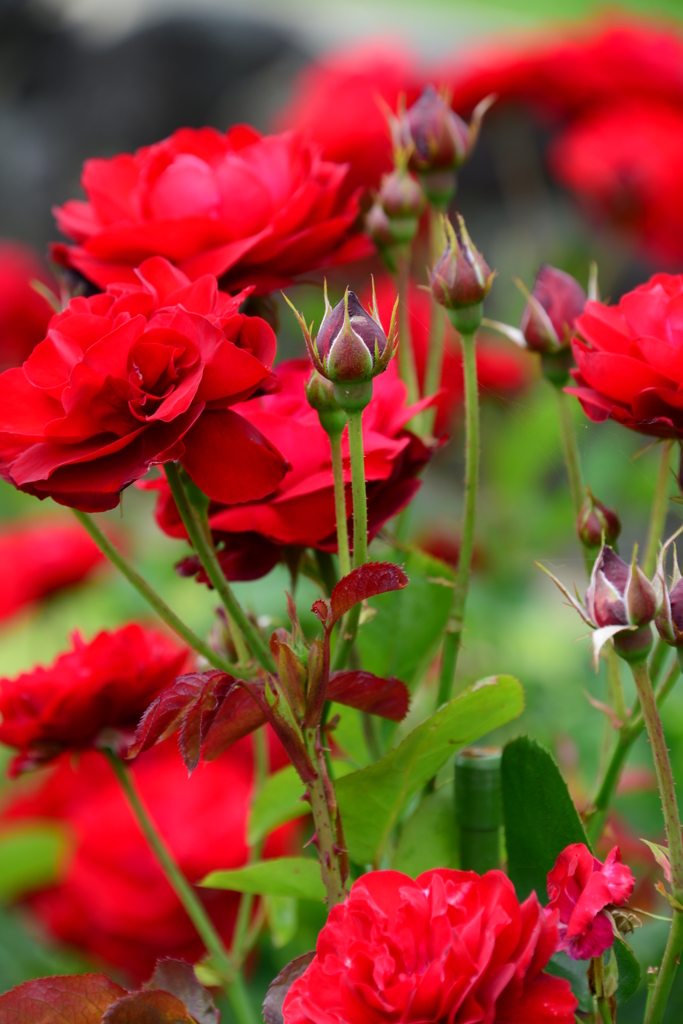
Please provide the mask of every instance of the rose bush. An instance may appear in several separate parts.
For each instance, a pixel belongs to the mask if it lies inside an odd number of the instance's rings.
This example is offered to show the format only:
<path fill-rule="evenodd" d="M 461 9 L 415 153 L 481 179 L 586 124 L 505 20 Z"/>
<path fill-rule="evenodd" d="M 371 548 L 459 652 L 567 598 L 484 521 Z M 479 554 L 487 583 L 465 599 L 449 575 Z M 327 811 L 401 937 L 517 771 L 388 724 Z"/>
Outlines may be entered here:
<path fill-rule="evenodd" d="M 250 500 L 275 490 L 287 468 L 282 458 L 248 422 L 228 408 L 268 383 L 277 342 L 266 321 L 237 313 L 241 295 L 233 299 L 218 290 L 216 278 L 206 275 L 193 283 L 166 260 L 156 256 L 139 267 L 135 283 L 110 285 L 104 294 L 72 299 L 65 310 L 51 319 L 46 337 L 23 365 L 0 374 L 0 474 L 18 488 L 82 510 L 99 511 L 117 506 L 121 490 L 143 475 L 151 465 L 179 459 L 197 485 L 216 500 Z"/>
<path fill-rule="evenodd" d="M 352 232 L 358 213 L 358 196 L 342 194 L 348 168 L 324 158 L 319 147 L 295 133 L 265 136 L 242 124 L 223 134 L 211 128 L 182 128 L 163 141 L 111 159 L 87 160 L 81 181 L 87 200 L 72 200 L 55 210 L 59 230 L 78 244 L 53 246 L 53 258 L 102 288 L 114 282 L 135 281 L 135 266 L 154 255 L 167 258 L 194 280 L 209 273 L 221 279 L 221 287 L 233 290 L 249 283 L 264 291 L 289 283 L 296 274 L 370 254 L 373 248 L 365 237 Z"/>
<path fill-rule="evenodd" d="M 491 871 L 481 877 L 472 872 L 441 869 L 424 873 L 414 880 L 396 871 L 372 871 L 355 882 L 346 901 L 332 909 L 318 939 L 316 955 L 302 977 L 293 983 L 283 1003 L 284 1024 L 361 1024 L 391 1022 L 449 1021 L 455 1024 L 478 1021 L 488 1024 L 574 1024 L 575 1000 L 568 982 L 542 973 L 557 945 L 557 914 L 546 915 L 534 893 L 520 906 L 511 882 L 501 871 Z"/>
<path fill-rule="evenodd" d="M 48 818 L 63 822 L 74 836 L 74 847 L 63 878 L 58 884 L 29 895 L 28 904 L 51 935 L 125 971 L 136 983 L 148 977 L 158 957 L 171 956 L 196 961 L 203 953 L 203 944 L 153 856 L 104 757 L 92 752 L 83 754 L 77 763 L 63 757 L 35 791 L 14 798 L 1 817 L 7 827 L 25 819 Z M 131 769 L 145 804 L 185 875 L 194 883 L 213 870 L 240 866 L 247 860 L 245 829 L 253 778 L 250 740 L 239 743 L 217 761 L 203 767 L 190 781 L 172 740 L 142 755 Z M 229 943 L 239 902 L 237 893 L 200 889 L 196 890 L 223 938 Z M 291 852 L 295 835 L 294 826 L 285 826 L 268 840 L 266 855 L 276 856 Z M 275 768 L 284 765 L 282 750 L 273 739 L 270 753 Z"/>
<path fill-rule="evenodd" d="M 37 667 L 12 679 L 0 679 L 0 742 L 19 750 L 11 765 L 10 774 L 17 775 L 57 756 L 64 750 L 81 750 L 96 746 L 125 747 L 145 710 L 158 693 L 180 673 L 188 658 L 188 651 L 157 632 L 131 624 L 113 632 L 101 632 L 88 644 L 77 632 L 72 639 L 72 649 L 61 655 L 47 668 Z"/>
<path fill-rule="evenodd" d="M 31 283 L 34 279 L 56 292 L 56 283 L 34 251 L 29 247 L 16 242 L 2 241 L 0 245 L 0 371 L 9 367 L 21 365 L 39 341 L 43 339 L 50 319 L 54 312 L 46 298 L 37 292 Z"/>
<path fill-rule="evenodd" d="M 264 500 L 224 506 L 214 502 L 209 509 L 209 521 L 219 549 L 219 558 L 229 579 L 254 579 L 266 574 L 276 564 L 285 546 L 305 546 L 333 552 L 337 548 L 332 467 L 329 440 L 319 422 L 318 415 L 308 404 L 304 388 L 312 370 L 307 360 L 292 360 L 279 364 L 275 372 L 283 390 L 241 403 L 235 410 L 275 445 L 292 466 L 278 489 Z M 387 371 L 374 380 L 375 395 L 364 415 L 364 432 L 370 537 L 375 535 L 385 522 L 407 505 L 420 487 L 419 473 L 430 458 L 431 450 L 406 427 L 415 411 L 406 403 L 407 393 L 392 361 Z M 165 479 L 145 481 L 141 486 L 159 491 L 156 513 L 157 524 L 170 536 L 185 537 L 185 532 Z M 346 434 L 343 443 L 348 511 L 351 515 L 351 478 Z M 180 564 L 183 572 L 199 572 L 201 567 L 194 557 Z"/>

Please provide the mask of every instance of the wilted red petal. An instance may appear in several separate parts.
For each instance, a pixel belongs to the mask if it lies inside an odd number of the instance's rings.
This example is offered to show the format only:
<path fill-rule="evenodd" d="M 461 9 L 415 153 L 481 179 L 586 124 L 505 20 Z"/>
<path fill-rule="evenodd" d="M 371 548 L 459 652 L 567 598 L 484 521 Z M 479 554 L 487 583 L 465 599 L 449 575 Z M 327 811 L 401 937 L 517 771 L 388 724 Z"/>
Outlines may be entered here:
<path fill-rule="evenodd" d="M 410 699 L 409 691 L 403 682 L 394 677 L 384 678 L 378 677 L 370 672 L 359 670 L 333 672 L 330 676 L 326 694 L 327 699 L 397 722 L 402 721 L 408 710 Z"/>
<path fill-rule="evenodd" d="M 356 568 L 336 585 L 331 594 L 331 616 L 329 624 L 330 628 L 349 610 L 363 600 L 388 592 L 405 588 L 409 581 L 402 569 L 393 563 L 370 562 Z"/>
<path fill-rule="evenodd" d="M 104 1011 L 113 1003 L 127 995 L 126 990 L 103 974 L 86 974 L 73 976 L 60 976 L 29 981 L 0 996 L 0 1024 L 100 1024 Z"/>

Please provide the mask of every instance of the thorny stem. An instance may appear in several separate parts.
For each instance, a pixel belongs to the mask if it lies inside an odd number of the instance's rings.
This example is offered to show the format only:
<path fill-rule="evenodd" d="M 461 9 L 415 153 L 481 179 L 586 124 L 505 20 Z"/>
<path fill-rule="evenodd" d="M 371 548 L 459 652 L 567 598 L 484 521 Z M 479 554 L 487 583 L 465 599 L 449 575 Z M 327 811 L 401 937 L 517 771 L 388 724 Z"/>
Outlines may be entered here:
<path fill-rule="evenodd" d="M 441 380 L 444 352 L 445 310 L 431 295 L 429 342 L 423 389 L 424 396 L 431 396 L 439 390 Z M 445 244 L 441 213 L 430 205 L 429 216 L 430 242 L 430 265 L 435 263 Z M 433 408 L 424 411 L 423 416 L 428 433 L 432 433 L 436 412 Z"/>
<path fill-rule="evenodd" d="M 337 541 L 340 572 L 342 577 L 348 575 L 351 570 L 351 562 L 349 546 L 345 488 L 341 440 L 342 432 L 328 434 L 330 444 L 334 483 L 334 491 Z"/>
<path fill-rule="evenodd" d="M 451 695 L 457 663 L 470 578 L 471 565 L 474 543 L 478 482 L 480 445 L 479 432 L 479 407 L 475 341 L 475 334 L 462 332 L 461 337 L 465 393 L 465 426 L 466 430 L 465 453 L 465 485 L 460 548 L 450 615 L 444 638 L 441 669 L 437 701 L 437 707 L 448 701 Z"/>
<path fill-rule="evenodd" d="M 336 825 L 338 812 L 332 784 L 329 779 L 319 738 L 319 732 L 315 729 L 306 729 L 306 744 L 311 760 L 316 767 L 317 775 L 315 780 L 307 784 L 307 792 L 312 811 L 321 873 L 327 893 L 328 909 L 345 900 L 345 892 L 339 858 L 339 852 L 336 841 L 337 833 Z"/>
<path fill-rule="evenodd" d="M 583 505 L 584 497 L 580 459 L 573 415 L 572 405 L 569 397 L 560 386 L 551 385 L 556 396 L 561 443 L 573 509 L 575 518 L 577 518 Z M 593 554 L 582 544 L 587 572 L 590 578 L 593 565 Z"/>
<path fill-rule="evenodd" d="M 185 624 L 136 570 L 113 544 L 89 514 L 74 509 L 74 514 L 103 553 L 157 613 L 161 619 L 191 647 L 205 658 L 212 665 L 238 678 L 251 678 L 250 672 L 240 668 L 224 658 Z"/>
<path fill-rule="evenodd" d="M 609 1005 L 609 1001 L 604 995 L 604 965 L 602 955 L 592 958 L 592 965 L 596 991 L 595 996 L 595 1000 L 599 1014 L 603 1024 L 613 1024 L 613 1020 Z"/>
<path fill-rule="evenodd" d="M 189 539 L 192 544 L 209 579 L 223 603 L 227 611 L 242 632 L 253 655 L 265 670 L 275 674 L 277 669 L 267 646 L 235 597 L 224 575 L 216 554 L 208 540 L 197 516 L 189 501 L 176 463 L 167 463 L 164 467 L 169 485 L 176 505 Z"/>
<path fill-rule="evenodd" d="M 670 455 L 673 445 L 673 440 L 667 440 L 662 443 L 662 454 L 651 509 L 645 552 L 642 564 L 643 571 L 648 577 L 652 576 L 656 565 L 658 546 L 663 534 L 667 512 Z"/>
<path fill-rule="evenodd" d="M 641 662 L 631 665 L 633 675 L 651 748 L 663 812 L 671 871 L 671 885 L 674 898 L 683 903 L 683 840 L 672 771 L 661 721 L 650 681 L 647 663 Z M 657 978 L 645 1024 L 661 1024 L 683 945 L 683 912 L 673 909 L 673 920 L 661 968 Z"/>
<path fill-rule="evenodd" d="M 409 322 L 410 247 L 406 247 L 405 251 L 400 252 L 397 257 L 398 319 L 399 342 L 398 355 L 399 375 L 406 385 L 408 392 L 408 404 L 412 405 L 418 401 L 420 396 Z"/>

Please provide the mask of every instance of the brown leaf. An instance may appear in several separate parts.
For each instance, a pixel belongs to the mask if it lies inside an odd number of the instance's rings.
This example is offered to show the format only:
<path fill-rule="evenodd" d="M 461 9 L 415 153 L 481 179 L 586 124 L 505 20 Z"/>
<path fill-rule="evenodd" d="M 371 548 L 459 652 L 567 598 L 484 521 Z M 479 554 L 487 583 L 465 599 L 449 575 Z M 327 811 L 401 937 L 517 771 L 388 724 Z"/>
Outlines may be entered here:
<path fill-rule="evenodd" d="M 362 670 L 334 671 L 330 676 L 326 694 L 327 699 L 397 722 L 402 721 L 408 711 L 410 696 L 406 685 L 395 677 L 383 678 Z"/>
<path fill-rule="evenodd" d="M 157 962 L 153 975 L 145 985 L 144 989 L 159 989 L 177 996 L 184 1004 L 194 1020 L 201 1024 L 218 1024 L 220 1016 L 209 991 L 203 987 L 196 977 L 193 966 L 185 961 L 168 958 Z"/>
<path fill-rule="evenodd" d="M 104 1011 L 112 1004 L 127 994 L 126 990 L 103 974 L 87 974 L 46 978 L 29 981 L 0 996 L 0 1024 L 100 1024 Z"/>
<path fill-rule="evenodd" d="M 283 1024 L 283 1016 L 282 1009 L 285 998 L 291 986 L 305 971 L 316 955 L 315 950 L 297 957 L 284 967 L 269 986 L 262 1008 L 263 1018 L 266 1024 Z"/>
<path fill-rule="evenodd" d="M 102 1024 L 193 1024 L 193 1019 L 185 1005 L 176 995 L 160 990 L 150 990 L 127 995 L 111 1005 L 101 1018 Z"/>
<path fill-rule="evenodd" d="M 393 563 L 370 562 L 360 566 L 341 579 L 332 591 L 331 598 L 331 612 L 327 628 L 331 628 L 344 614 L 361 601 L 383 593 L 403 589 L 408 585 L 409 580 L 403 571 Z"/>

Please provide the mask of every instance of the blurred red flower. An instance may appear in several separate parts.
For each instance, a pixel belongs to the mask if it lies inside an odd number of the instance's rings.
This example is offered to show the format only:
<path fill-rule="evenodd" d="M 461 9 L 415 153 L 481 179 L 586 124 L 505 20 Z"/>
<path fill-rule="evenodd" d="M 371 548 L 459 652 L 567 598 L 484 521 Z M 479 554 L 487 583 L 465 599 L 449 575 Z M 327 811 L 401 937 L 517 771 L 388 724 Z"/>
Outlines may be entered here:
<path fill-rule="evenodd" d="M 649 281 L 623 296 L 616 306 L 607 306 L 597 302 L 588 302 L 584 312 L 576 321 L 576 337 L 571 344 L 578 369 L 572 372 L 577 385 L 565 390 L 577 396 L 590 419 L 599 422 L 611 418 L 633 430 L 659 437 L 683 437 L 683 275 L 656 274 Z"/>
<path fill-rule="evenodd" d="M 480 392 L 484 395 L 503 395 L 518 392 L 530 383 L 535 369 L 528 355 L 505 342 L 500 342 L 484 335 L 477 340 L 477 365 Z M 437 437 L 447 430 L 455 412 L 462 404 L 464 392 L 462 360 L 457 333 L 446 316 L 444 340 L 444 354 L 440 393 L 436 399 L 437 416 L 434 429 Z M 428 353 L 430 314 L 430 300 L 428 292 L 411 282 L 409 294 L 409 322 L 419 381 L 423 385 Z M 383 321 L 388 321 L 396 298 L 396 288 L 392 279 L 386 276 L 376 281 L 376 293 L 379 312 Z"/>
<path fill-rule="evenodd" d="M 86 511 L 100 511 L 117 506 L 121 490 L 143 475 L 151 465 L 178 459 L 198 486 L 216 500 L 250 500 L 275 490 L 287 468 L 281 457 L 248 422 L 228 408 L 268 382 L 276 348 L 275 334 L 265 320 L 237 313 L 243 295 L 232 298 L 217 290 L 216 278 L 206 274 L 193 283 L 165 259 L 155 256 L 139 266 L 135 284 L 111 284 L 105 293 L 72 299 L 66 309 L 52 318 L 47 335 L 23 365 L 0 374 L 0 474 L 23 491 Z"/>
<path fill-rule="evenodd" d="M 312 370 L 309 360 L 291 360 L 278 365 L 275 372 L 282 385 L 281 391 L 250 400 L 236 407 L 236 411 L 277 446 L 293 467 L 277 490 L 265 500 L 225 506 L 211 504 L 208 516 L 216 542 L 222 545 L 218 554 L 229 579 L 254 579 L 266 574 L 279 559 L 283 545 L 298 545 L 336 552 L 336 525 L 329 440 L 319 423 L 318 415 L 308 404 L 304 388 Z M 421 485 L 417 476 L 430 457 L 430 449 L 405 427 L 415 410 L 406 404 L 406 386 L 398 379 L 393 361 L 385 373 L 374 379 L 374 397 L 364 413 L 364 439 L 370 537 L 374 536 L 384 523 L 408 504 Z M 170 536 L 185 537 L 185 532 L 164 478 L 142 483 L 141 487 L 160 491 L 156 512 L 157 524 Z M 342 441 L 347 489 L 347 510 L 351 513 L 351 479 L 347 435 Z M 183 564 L 186 572 L 200 571 L 198 561 L 189 559 Z"/>
<path fill-rule="evenodd" d="M 66 750 L 81 750 L 100 745 L 126 747 L 144 712 L 160 691 L 181 673 L 189 652 L 163 635 L 131 623 L 113 632 L 102 631 L 89 644 L 76 632 L 72 638 L 72 650 L 60 655 L 49 667 L 37 667 L 14 678 L 0 678 L 0 742 L 19 750 L 10 767 L 10 775 L 15 776 L 52 759 Z"/>
<path fill-rule="evenodd" d="M 101 288 L 113 282 L 135 281 L 134 268 L 149 256 L 160 255 L 170 260 L 193 280 L 209 273 L 221 279 L 221 287 L 233 290 L 248 283 L 265 292 L 288 283 L 298 274 L 372 253 L 370 240 L 352 231 L 358 212 L 357 197 L 341 195 L 348 168 L 324 159 L 319 146 L 294 133 L 265 136 L 242 124 L 223 134 L 212 128 L 180 129 L 162 142 L 111 158 L 86 160 L 81 182 L 88 201 L 71 200 L 55 211 L 58 227 L 77 246 L 55 245 L 52 253 L 57 261 L 78 271 Z"/>
<path fill-rule="evenodd" d="M 77 583 L 89 574 L 93 568 L 105 558 L 79 523 L 65 524 L 47 518 L 19 524 L 9 522 L 0 531 L 0 564 L 3 570 L 3 582 L 0 591 L 0 622 L 14 614 L 26 605 L 46 597 L 54 592 Z"/>
<path fill-rule="evenodd" d="M 47 300 L 32 287 L 31 282 L 36 279 L 57 292 L 56 283 L 34 251 L 29 247 L 16 242 L 2 241 L 0 245 L 0 371 L 13 366 L 19 366 L 27 359 L 36 344 L 44 338 L 48 323 L 54 311 Z"/>
<path fill-rule="evenodd" d="M 499 1024 L 527 1021 L 537 1024 L 573 1024 L 577 1002 L 567 981 L 542 973 L 557 946 L 556 915 L 546 916 L 534 893 L 520 906 L 511 882 L 501 871 L 491 871 L 481 877 L 472 872 L 438 869 L 412 879 L 396 871 L 369 872 L 354 883 L 346 902 L 333 907 L 317 941 L 317 954 L 305 973 L 293 983 L 283 1003 L 284 1024 L 365 1024 L 369 1021 L 403 1022 L 446 1021 L 457 1024 L 478 1020 Z"/>
<path fill-rule="evenodd" d="M 148 978 L 157 958 L 171 956 L 195 962 L 203 953 L 203 946 L 185 912 L 157 864 L 105 759 L 95 751 L 83 754 L 76 765 L 64 757 L 33 792 L 14 799 L 1 817 L 5 824 L 24 818 L 55 818 L 63 821 L 74 835 L 74 850 L 61 883 L 33 894 L 27 902 L 50 934 L 125 971 L 136 984 Z M 186 876 L 195 883 L 212 870 L 240 867 L 247 859 L 245 832 L 252 782 L 252 762 L 249 740 L 240 742 L 213 763 L 201 766 L 190 780 L 172 739 L 142 755 L 131 767 L 144 803 Z M 225 941 L 230 940 L 239 901 L 237 893 L 200 889 L 196 890 Z M 272 835 L 266 846 L 267 857 L 291 853 L 296 826 L 287 826 Z M 270 753 L 275 768 L 287 762 L 275 740 Z"/>
<path fill-rule="evenodd" d="M 555 865 L 548 875 L 548 910 L 559 910 L 559 923 L 560 949 L 565 950 L 572 959 L 589 959 L 600 955 L 614 943 L 614 931 L 612 920 L 605 910 L 612 906 L 623 906 L 631 896 L 635 880 L 630 868 L 622 863 L 619 848 L 614 846 L 602 864 L 583 844 L 577 843 L 566 847 L 558 857 Z"/>

